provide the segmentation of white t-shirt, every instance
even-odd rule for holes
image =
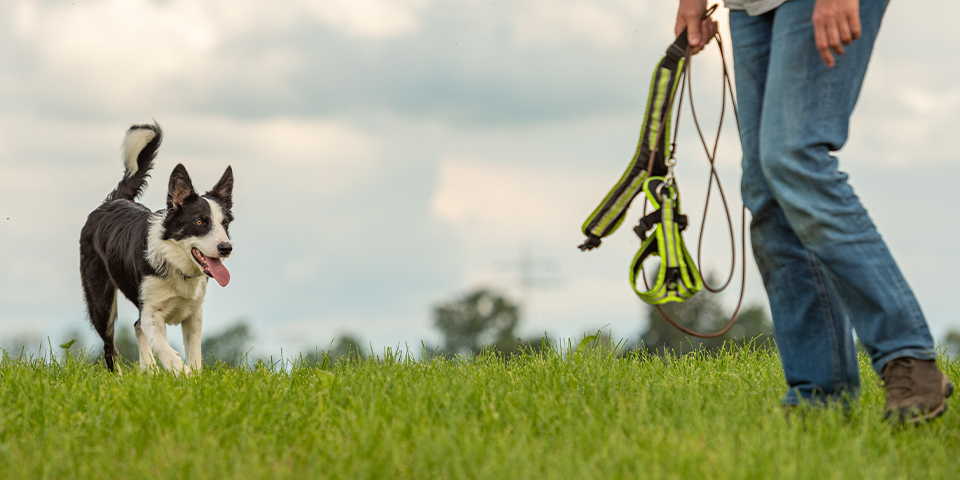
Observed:
[[[725,0],[724,3],[726,7],[732,10],[745,10],[751,16],[756,16],[766,13],[775,9],[784,3],[789,0]]]

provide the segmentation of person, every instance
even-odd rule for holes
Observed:
[[[858,396],[860,383],[854,329],[886,391],[885,417],[898,421],[916,422],[941,416],[954,386],[936,365],[937,352],[921,308],[869,216],[849,184],[834,155],[847,141],[849,119],[858,97],[888,0],[728,0],[742,148],[742,198],[752,217],[750,228],[754,255],[769,298],[776,339],[788,388],[782,404],[846,402]],[[676,24],[677,35],[685,29],[694,54],[707,44],[718,28],[715,21],[704,18],[706,0],[680,0]]]

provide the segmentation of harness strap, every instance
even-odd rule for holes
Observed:
[[[703,281],[695,263],[686,248],[680,232],[685,228],[686,218],[681,212],[678,192],[675,185],[664,183],[662,177],[651,177],[644,182],[643,191],[655,210],[652,214],[645,216],[635,230],[643,241],[631,264],[630,277],[631,285],[638,296],[646,303],[656,305],[672,302],[681,302],[691,297],[703,288]],[[661,261],[655,282],[645,292],[637,288],[637,278],[643,270],[643,262],[651,256],[660,257]],[[646,232],[652,228],[654,233],[648,236]],[[655,222],[649,223],[653,218],[659,218]]]
[[[660,210],[656,210],[641,218],[638,225],[634,227],[634,231],[642,241],[647,239],[647,232],[655,226],[662,221],[662,215]],[[684,231],[688,225],[688,219],[686,215],[678,215],[674,218],[680,231]]]
[[[619,228],[632,201],[639,194],[646,179],[651,176],[663,176],[666,172],[665,159],[670,153],[670,130],[674,100],[685,60],[685,53],[689,45],[685,30],[667,50],[654,71],[637,148],[625,172],[599,205],[586,220],[582,227],[582,231],[587,237],[585,242],[578,247],[585,252],[599,246],[602,238],[613,233]]]

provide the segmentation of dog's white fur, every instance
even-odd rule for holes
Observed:
[[[148,236],[148,261],[162,276],[145,278],[140,288],[143,305],[139,324],[135,327],[142,371],[155,367],[154,354],[162,367],[175,372],[185,371],[189,373],[200,369],[202,361],[201,340],[202,318],[202,305],[206,289],[207,279],[201,268],[192,257],[192,247],[209,257],[218,257],[217,244],[230,241],[222,224],[224,217],[223,211],[216,202],[203,199],[210,205],[212,223],[216,226],[204,237],[189,237],[182,240],[162,240],[164,215],[161,211],[152,216]],[[181,325],[186,359],[186,365],[178,353],[170,345],[166,336],[166,325]]]

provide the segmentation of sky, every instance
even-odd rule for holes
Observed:
[[[83,222],[122,176],[119,144],[128,125],[157,120],[166,135],[143,202],[152,209],[163,208],[166,181],[177,162],[185,164],[199,190],[209,190],[229,164],[236,175],[231,282],[225,289],[210,283],[205,304],[204,334],[216,333],[243,319],[254,327],[256,355],[277,355],[324,348],[349,333],[373,347],[436,345],[441,337],[432,320],[432,308],[482,285],[499,290],[524,305],[520,336],[574,337],[606,327],[616,338],[636,339],[644,326],[645,309],[632,292],[626,275],[639,241],[626,227],[593,252],[579,253],[580,225],[622,173],[634,151],[652,69],[672,39],[676,3],[644,0],[288,0],[269,2],[242,0],[88,0],[83,2],[11,0],[0,3],[0,240],[0,340],[83,337],[88,344],[100,345],[86,319],[78,270],[78,238]],[[891,2],[840,161],[915,291],[937,338],[960,326],[955,304],[960,253],[957,249],[960,155],[955,147],[960,118],[960,46],[950,15],[928,15],[952,10],[946,0]],[[680,126],[678,175],[688,214],[701,219],[708,168],[687,111]],[[693,60],[695,99],[706,129],[715,129],[720,105],[720,60],[715,46]],[[720,211],[710,208],[702,269],[724,276],[731,260]],[[721,138],[718,168],[737,216],[740,147],[729,116]],[[767,305],[753,259],[747,266],[747,304]],[[138,314],[130,302],[120,301],[118,322],[132,326]],[[521,263],[535,265],[532,287],[522,288]],[[731,309],[738,293],[734,287],[722,299]],[[727,39],[725,9],[715,14]],[[179,328],[170,328],[171,343],[180,345]],[[694,249],[698,227],[686,233]]]

